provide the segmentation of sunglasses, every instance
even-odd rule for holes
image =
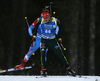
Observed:
[[[43,16],[42,15],[43,19],[46,19],[50,16],[45,16],[47,17]]]

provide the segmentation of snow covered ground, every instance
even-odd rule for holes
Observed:
[[[0,75],[0,81],[100,81],[100,76],[86,76],[87,78],[81,78],[69,76],[51,76],[40,78],[35,78],[37,77],[41,77],[39,76],[6,76],[8,75],[4,76]],[[84,76],[84,77],[85,77],[85,76]]]

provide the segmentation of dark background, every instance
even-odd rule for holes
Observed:
[[[66,49],[68,50],[64,51],[63,51],[65,56],[67,57],[69,64],[74,71],[78,74],[87,75],[100,75],[100,70],[99,72],[100,66],[100,51],[99,53],[100,47],[100,21],[100,0],[50,0],[4,0],[0,0],[0,69],[5,69],[14,67],[22,62],[22,61],[30,46],[32,42],[32,41],[28,33],[28,29],[27,25],[25,21],[25,16],[27,16],[29,24],[31,25],[34,21],[34,20],[40,16],[41,10],[43,8],[47,5],[49,5],[49,2],[53,1],[52,10],[56,12],[55,17],[59,19],[64,26],[63,40],[63,44]],[[56,53],[54,53],[50,48],[48,52],[47,70],[49,75],[66,75],[66,69],[59,58]],[[29,75],[35,75],[40,74],[40,51],[38,48],[35,55],[31,57],[29,61],[28,60],[27,65],[32,65],[30,64],[35,63],[35,65],[32,69],[28,70],[18,71],[14,72],[4,73],[2,74],[15,75]]]

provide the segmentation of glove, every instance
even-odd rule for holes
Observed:
[[[59,38],[58,41],[61,46],[62,43],[62,38]]]
[[[33,42],[36,40],[36,36],[34,34],[32,38]]]

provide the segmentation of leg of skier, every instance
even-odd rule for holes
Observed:
[[[50,43],[49,45],[58,55],[62,61],[62,63],[66,66],[67,70],[69,73],[70,74],[73,76],[76,76],[76,74],[70,67],[66,58],[63,53],[59,44],[60,43],[58,43],[55,41],[51,42],[54,44],[51,45]]]
[[[41,38],[37,37],[35,42],[35,46],[33,41],[33,43],[32,43],[27,54],[25,56],[21,64],[14,67],[17,69],[19,69],[25,66],[25,64],[29,59],[32,54],[40,47],[40,42]]]
[[[33,43],[35,42],[32,43],[27,54],[25,56],[21,64],[14,67],[17,69],[19,69],[25,66],[25,64],[29,59],[32,54],[40,47],[40,42],[41,38],[37,37],[35,43],[35,47]],[[45,62],[47,62],[47,56],[48,48],[46,49],[45,58]],[[40,73],[42,76],[43,72],[43,67],[41,63],[41,68]]]
[[[48,49],[47,47],[45,54],[45,62],[47,62],[47,55]],[[40,74],[43,75],[43,65],[41,63],[41,67]]]
[[[45,57],[46,49],[47,48],[43,42],[42,43],[40,49],[41,47],[41,64],[43,67],[43,71],[42,76],[46,76],[45,77],[47,76],[46,67]]]

